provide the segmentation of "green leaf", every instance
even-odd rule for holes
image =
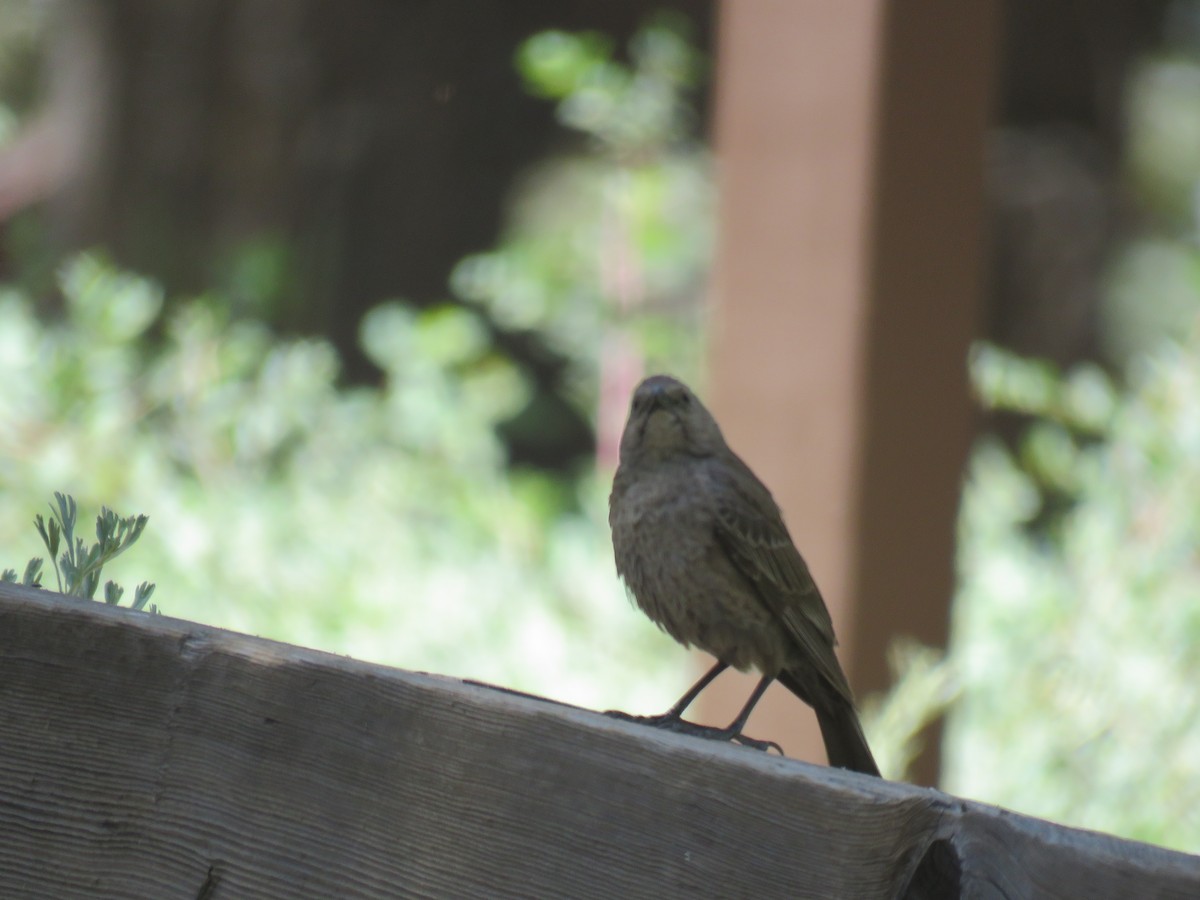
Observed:
[[[77,504],[72,495],[65,495],[56,491],[54,495],[58,505],[57,516],[68,545],[74,540],[74,529],[77,519]],[[56,510],[51,507],[52,513]]]
[[[93,598],[100,583],[100,573],[106,563],[133,545],[141,536],[148,522],[147,515],[122,517],[109,507],[102,506],[95,525],[96,543],[89,546],[73,535],[78,513],[77,503],[72,495],[55,492],[49,523],[40,515],[35,515],[34,524],[43,542],[53,553],[57,552],[61,537],[66,537],[66,548],[54,564],[60,592],[70,595]],[[117,604],[124,590],[110,580],[105,586],[105,601],[110,604]],[[40,575],[42,559],[33,559],[26,570],[25,584],[36,583]]]
[[[131,608],[135,610],[141,610],[146,604],[154,592],[156,585],[153,583],[143,582],[136,587],[133,603]],[[158,609],[154,606],[153,610]]]
[[[525,82],[527,90],[542,97],[560,99],[578,90],[592,76],[596,69],[611,59],[612,43],[605,35],[593,32],[570,33],[554,30],[537,34],[525,41],[518,50],[516,60],[517,67]]]

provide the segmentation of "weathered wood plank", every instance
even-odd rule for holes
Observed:
[[[1200,858],[1060,827],[937,793],[643,728],[568,707],[456,680],[395,670],[192,624],[0,584],[0,896],[28,898],[364,898],[402,896],[739,897],[896,897],[923,857],[921,897],[1200,897]]]

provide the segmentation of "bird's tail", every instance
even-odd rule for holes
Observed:
[[[785,669],[777,675],[780,682],[815,710],[825,746],[829,765],[880,777],[880,772],[868,745],[856,712],[851,702],[843,696],[830,690],[820,698],[797,672]]]
[[[853,707],[847,703],[839,703],[828,709],[815,708],[830,765],[876,776],[881,775],[864,735],[857,715]]]

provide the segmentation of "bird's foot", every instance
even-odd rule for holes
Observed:
[[[732,742],[751,749],[767,752],[773,748],[782,756],[783,752],[780,745],[772,741],[763,741],[751,738],[729,727],[723,728],[702,725],[685,720],[676,714],[668,713],[651,716],[636,716],[616,710],[608,710],[603,715],[678,733],[713,740]]]
[[[679,716],[668,713],[650,716],[641,716],[629,714],[618,710],[609,710],[604,712],[605,716],[648,726],[673,730],[677,724],[687,724]]]

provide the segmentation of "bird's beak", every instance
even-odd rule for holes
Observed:
[[[666,387],[662,385],[654,385],[648,388],[646,396],[648,403],[649,410],[656,409],[663,406],[667,395]]]

